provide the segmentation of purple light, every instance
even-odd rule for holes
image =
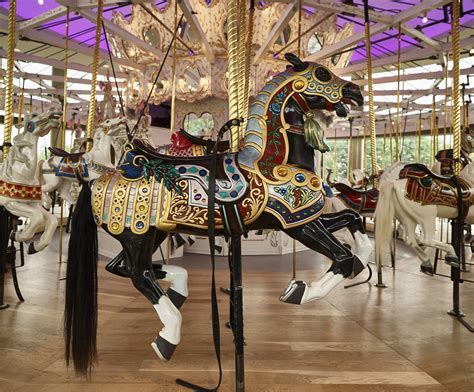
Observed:
[[[189,49],[188,52],[189,56],[193,56],[194,55],[194,51],[191,49]]]
[[[278,52],[275,52],[273,55],[274,58],[277,59],[279,58],[279,56]]]

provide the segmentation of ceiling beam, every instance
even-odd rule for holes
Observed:
[[[64,2],[72,8],[76,9],[81,8],[96,8],[98,5],[98,0],[65,0]],[[153,3],[156,1],[154,0],[130,0],[126,1],[110,0],[103,0],[103,5],[104,7],[108,6],[117,5],[117,3],[125,2],[129,2],[134,4]]]
[[[420,31],[405,24],[401,24],[401,30],[405,35],[409,36],[423,44],[426,47],[428,47],[438,51],[440,50],[440,43],[432,39]]]
[[[410,89],[400,90],[400,95],[415,95],[418,97],[412,99],[416,99],[426,95],[436,95],[434,96],[442,95],[446,95],[446,91],[444,88],[440,89],[435,87],[428,89]],[[397,90],[373,90],[374,96],[397,96]],[[474,93],[474,88],[470,88],[465,90],[467,94]],[[368,96],[368,91],[362,91],[362,96]],[[451,93],[451,88],[448,88],[447,93],[449,96]]]
[[[32,29],[20,32],[20,39],[24,37],[36,42],[46,43],[46,44],[63,49],[65,48],[65,40],[62,35],[56,33],[51,31],[40,31]],[[92,58],[94,49],[93,47],[89,47],[74,40],[69,40],[69,50],[89,56]],[[133,61],[116,57],[112,55],[112,57],[114,64],[123,66],[127,68],[137,69],[143,72],[145,68],[143,65],[140,65]],[[100,59],[108,63],[110,61],[108,52],[100,49],[99,54]],[[8,26],[4,21],[0,21],[0,30],[7,31]],[[88,71],[90,73],[90,66]]]
[[[202,28],[198,18],[193,10],[189,0],[176,0],[184,15],[187,22],[192,26],[193,30],[197,33],[198,39],[201,42],[205,56],[212,65],[215,61],[215,55],[213,50]]]
[[[158,58],[164,58],[164,54],[159,50],[145,42],[145,41],[141,39],[105,18],[103,18],[103,22],[108,32],[120,37],[120,38],[133,44],[141,49],[154,55]],[[97,18],[96,14],[91,11],[85,10],[79,10],[80,15],[87,19],[94,24],[96,24]]]
[[[48,65],[57,68],[62,69],[66,68],[65,67],[64,61],[27,54],[19,52],[15,52],[15,60],[37,63]],[[87,65],[72,62],[68,62],[68,69],[73,70],[84,72],[91,73],[91,67]],[[117,78],[121,78],[128,79],[128,74],[123,72],[116,72]],[[108,70],[100,67],[97,74],[107,76],[108,74]],[[0,56],[4,58],[7,56],[7,51],[0,47]]]
[[[44,75],[24,72],[14,71],[14,77],[19,79],[23,78],[24,79],[35,81],[47,81],[64,82],[64,77],[57,75]],[[89,85],[91,84],[91,80],[87,79],[74,78],[68,77],[67,82],[70,83]],[[117,82],[120,88],[126,86],[126,82]],[[0,75],[5,76],[6,72],[4,70],[0,70]],[[113,77],[110,77],[111,81],[115,88],[115,83]]]
[[[401,62],[410,61],[429,58],[434,55],[438,56],[438,52],[429,48],[425,48],[421,49],[417,48],[401,53]],[[335,73],[339,75],[345,75],[360,71],[366,71],[366,61],[361,61],[343,68],[334,70]],[[372,60],[372,65],[373,69],[397,63],[397,55],[389,56]],[[463,50],[468,50],[474,46],[474,36],[461,40],[460,45]],[[445,43],[440,45],[440,52],[445,52],[452,49],[451,43]]]
[[[401,12],[393,16],[390,23],[377,23],[370,26],[370,35],[375,35],[389,29],[393,26],[398,26],[398,23],[404,23],[422,14],[426,11],[443,6],[446,4],[452,2],[449,0],[426,0]],[[320,51],[310,55],[305,58],[305,61],[316,61],[330,57],[356,44],[365,39],[365,31],[361,31],[328,47],[323,47]]]
[[[331,0],[303,0],[303,4],[314,8],[339,14],[346,13],[356,15],[360,17],[364,17],[364,12],[363,8]],[[383,23],[390,24],[392,20],[392,17],[383,13],[369,10],[369,17],[371,21],[379,22]]]
[[[275,42],[278,36],[284,29],[295,14],[296,14],[298,7],[294,4],[289,4],[283,14],[273,27],[269,35],[256,53],[253,60],[253,64],[255,65],[259,63],[261,59],[265,56],[270,48]]]
[[[401,75],[400,76],[400,81],[407,81],[425,79],[433,79],[444,78],[445,74],[445,71],[437,71],[435,72],[425,72]],[[396,82],[397,80],[397,75],[391,76],[377,78],[377,74],[373,74],[373,82],[376,87],[378,84]],[[474,74],[473,67],[469,68],[461,69],[460,72],[461,75],[467,75]],[[351,81],[359,86],[367,84],[367,79],[359,79],[355,80]],[[453,76],[452,75],[452,69],[449,73],[449,77]]]
[[[19,32],[34,28],[34,27],[39,26],[51,20],[61,17],[67,13],[67,7],[61,5],[57,7],[43,13],[30,19],[17,23],[17,31]]]

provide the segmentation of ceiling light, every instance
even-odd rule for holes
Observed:
[[[38,0],[38,4],[40,5],[44,5],[44,0]]]
[[[428,22],[427,14],[425,11],[422,21],[424,24]]]

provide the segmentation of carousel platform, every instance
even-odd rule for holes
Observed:
[[[275,256],[244,256],[243,263],[246,379],[247,391],[471,391],[474,387],[474,377],[470,367],[474,345],[471,334],[458,322],[445,314],[451,305],[451,285],[449,280],[441,277],[430,278],[420,273],[418,263],[410,252],[399,244],[397,271],[386,269],[384,276],[389,288],[381,290],[367,284],[346,290],[341,285],[324,300],[298,306],[280,303],[278,297],[290,277],[291,255]],[[66,264],[58,265],[57,240],[45,251],[32,257],[26,255],[26,265],[17,272],[26,301],[18,304],[12,287],[10,273],[6,275],[6,300],[11,306],[0,312],[0,375],[2,391],[68,392],[81,391],[181,391],[174,381],[178,376],[205,385],[214,384],[217,374],[212,345],[210,314],[210,261],[206,255],[186,255],[171,261],[188,269],[190,295],[183,309],[183,338],[171,362],[160,362],[149,345],[162,325],[145,299],[134,288],[129,280],[108,274],[104,269],[106,257],[99,262],[99,313],[98,348],[100,359],[89,381],[76,377],[65,368],[63,357],[62,326],[63,295]],[[222,344],[224,375],[223,391],[233,390],[233,347],[231,332],[222,326]],[[298,276],[314,278],[327,268],[326,262],[312,252],[298,253]],[[465,284],[462,288],[463,311],[474,317],[474,286]],[[227,260],[221,257],[218,262],[217,282],[224,287],[228,284]],[[228,298],[223,294],[219,294],[222,325],[228,319]]]

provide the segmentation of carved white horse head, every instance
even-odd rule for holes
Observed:
[[[25,117],[24,126],[24,131],[34,136],[41,137],[46,136],[52,129],[56,129],[60,127],[62,114],[63,113],[52,110],[45,113],[38,114],[34,113]]]

